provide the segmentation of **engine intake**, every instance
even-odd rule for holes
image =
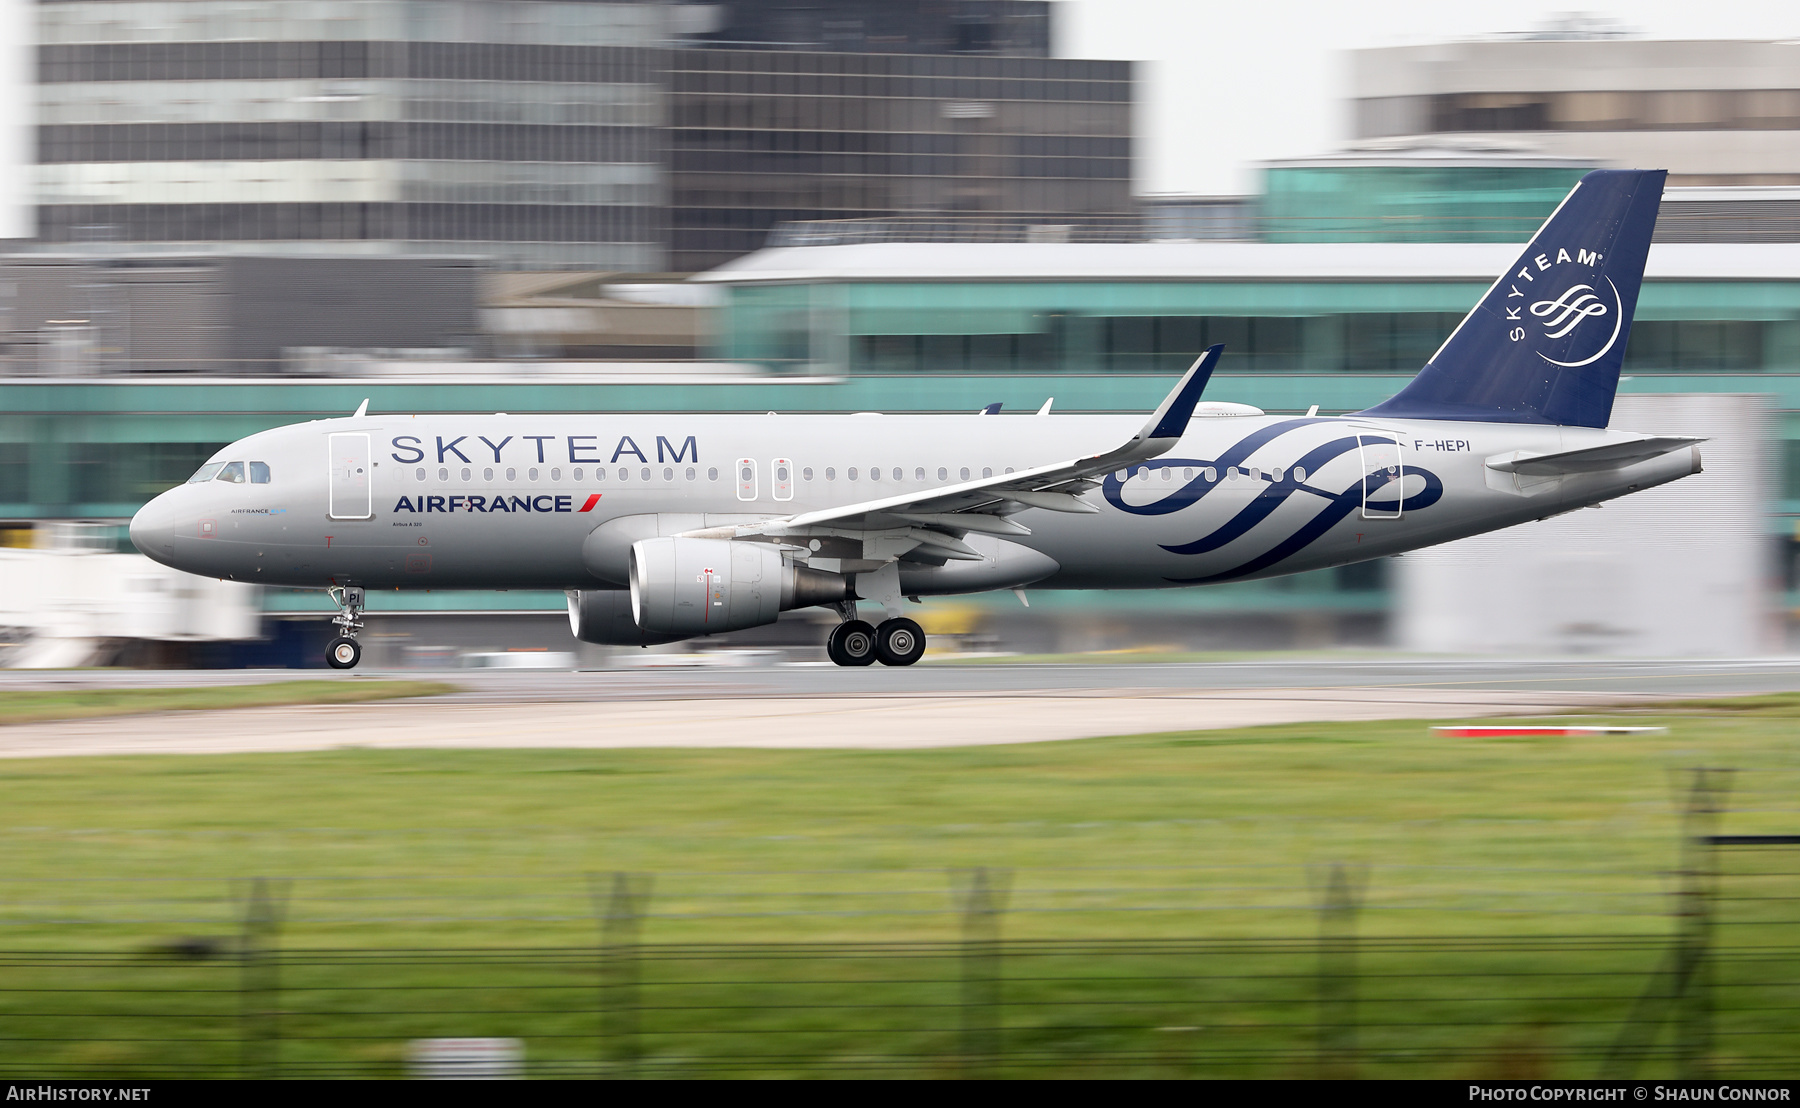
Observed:
[[[640,540],[631,546],[630,596],[635,625],[651,634],[685,636],[720,633],[773,623],[781,611],[846,600],[852,595],[848,577],[795,565],[777,548],[766,544],[718,539],[670,537]]]

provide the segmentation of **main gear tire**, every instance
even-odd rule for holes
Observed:
[[[919,624],[909,618],[895,618],[884,621],[876,630],[875,654],[879,661],[888,666],[910,666],[921,658],[926,648],[926,636]]]
[[[863,620],[850,620],[842,623],[832,630],[826,644],[828,657],[836,665],[849,667],[868,666],[876,660],[877,630]]]
[[[352,669],[359,663],[362,652],[359,642],[352,638],[341,636],[332,640],[327,649],[326,658],[329,667],[336,669]]]

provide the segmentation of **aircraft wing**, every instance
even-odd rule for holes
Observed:
[[[1197,359],[1140,430],[1123,444],[1094,454],[984,478],[729,528],[713,529],[735,538],[767,537],[776,538],[855,532],[904,531],[932,554],[947,558],[980,559],[980,555],[957,540],[968,531],[1002,535],[1029,535],[1029,529],[1007,517],[1028,507],[1074,513],[1096,513],[1099,509],[1081,499],[1081,494],[1097,486],[1096,476],[1165,454],[1181,437],[1224,348],[1221,344],[1212,346]]]

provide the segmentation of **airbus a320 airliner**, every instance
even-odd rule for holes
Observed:
[[[772,623],[783,610],[824,605],[842,616],[826,645],[837,665],[911,665],[925,652],[925,634],[902,610],[906,599],[1004,589],[1166,588],[1283,575],[1391,555],[1591,505],[1701,472],[1698,438],[1607,429],[1666,172],[1598,170],[1585,176],[1412,381],[1388,401],[1348,416],[1272,416],[1241,405],[1200,403],[1223,348],[1207,349],[1148,419],[1110,415],[390,415],[365,412],[257,433],[223,449],[185,484],[157,496],[133,518],[130,538],[145,555],[184,571],[240,581],[327,589],[339,607],[329,665],[355,666],[366,589],[565,589],[573,634],[585,642],[647,646]],[[859,619],[859,604],[881,612],[878,624]]]

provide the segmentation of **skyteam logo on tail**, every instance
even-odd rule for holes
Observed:
[[[1586,366],[1608,354],[1621,334],[1624,315],[1619,291],[1610,278],[1593,272],[1604,258],[1600,252],[1579,248],[1572,255],[1567,248],[1558,248],[1553,259],[1548,252],[1538,254],[1517,272],[1506,297],[1505,319],[1519,322],[1507,334],[1513,343],[1531,338],[1531,328],[1524,325],[1527,315],[1541,327],[1541,340],[1555,345],[1567,361],[1538,350],[1537,355],[1547,363],[1566,368]],[[1550,284],[1565,264],[1589,270],[1588,274],[1570,275],[1574,281],[1547,298],[1530,302],[1531,285]],[[1509,303],[1513,300],[1530,301],[1528,307]]]

